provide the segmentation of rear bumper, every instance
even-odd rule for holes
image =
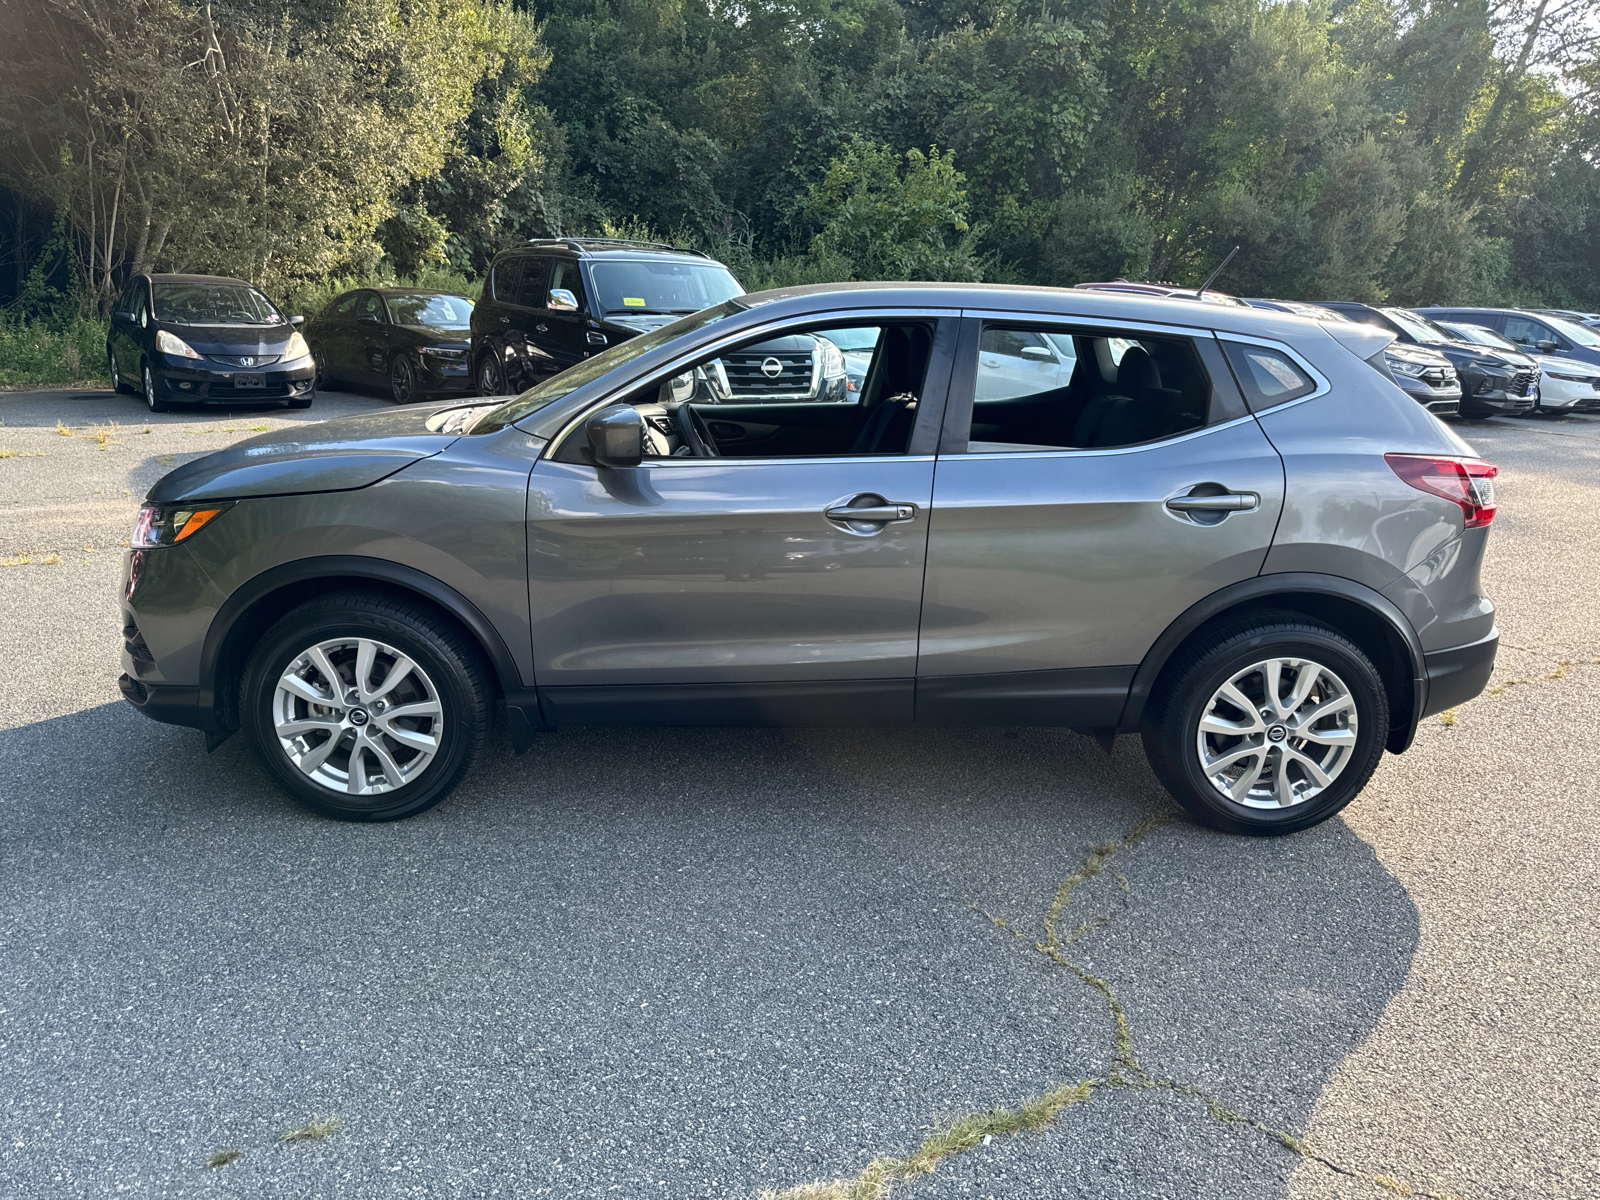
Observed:
[[[1427,699],[1420,715],[1424,717],[1445,711],[1478,696],[1485,688],[1493,670],[1499,639],[1498,630],[1493,630],[1486,637],[1476,642],[1424,655],[1428,684]]]

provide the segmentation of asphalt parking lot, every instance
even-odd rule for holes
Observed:
[[[1586,1197],[1600,1193],[1599,799],[1589,771],[1600,747],[1600,417],[1467,423],[1459,431],[1503,471],[1486,572],[1505,640],[1490,693],[1427,726],[1339,819],[1280,841],[1233,839],[1174,819],[1133,738],[1108,756],[1090,739],[1043,730],[565,730],[516,759],[505,744],[446,803],[409,822],[369,828],[314,819],[274,790],[237,738],[207,756],[200,734],[149,723],[118,698],[117,574],[139,497],[167,469],[253,432],[386,405],[382,398],[325,393],[312,410],[149,414],[131,396],[61,391],[0,394],[0,679],[0,1197],[751,1197],[817,1180],[851,1180],[962,1118],[1051,1093],[1062,1106],[1048,1126],[1007,1136],[1007,1117],[969,1128],[999,1132],[892,1190],[916,1199],[1057,1197]],[[326,1136],[283,1140],[319,1120]]]

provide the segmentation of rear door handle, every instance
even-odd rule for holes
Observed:
[[[1190,495],[1174,497],[1166,501],[1166,508],[1178,512],[1213,511],[1231,512],[1255,510],[1259,504],[1259,497],[1253,494],[1229,493],[1218,495]]]
[[[540,323],[535,326],[535,332],[544,333],[548,331],[548,326],[544,323]]]
[[[824,515],[833,521],[850,522],[888,523],[914,519],[916,508],[913,504],[886,503],[879,505],[864,507],[852,507],[845,505],[831,507],[825,510]]]
[[[506,325],[510,324],[510,318],[507,316],[500,316],[499,319],[500,323]]]

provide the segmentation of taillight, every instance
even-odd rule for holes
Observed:
[[[1498,473],[1496,466],[1483,460],[1471,458],[1397,454],[1386,454],[1384,458],[1397,475],[1410,486],[1454,502],[1461,508],[1466,529],[1489,526],[1496,512],[1493,480]]]

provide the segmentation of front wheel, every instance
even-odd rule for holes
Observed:
[[[477,372],[477,381],[479,393],[484,396],[496,396],[506,394],[505,373],[501,363],[492,353],[480,360]]]
[[[415,815],[438,803],[450,792],[482,750],[493,708],[480,656],[463,634],[425,609],[372,593],[338,592],[314,599],[287,614],[262,637],[246,668],[240,707],[243,725],[258,756],[277,781],[302,805],[324,816],[350,821],[388,821]]]
[[[1333,630],[1292,614],[1268,614],[1223,628],[1168,669],[1152,698],[1143,740],[1153,771],[1175,799],[1197,821],[1234,833],[1275,836],[1311,827],[1337,813],[1362,790],[1378,764],[1387,738],[1389,715],[1383,680],[1360,648]]]
[[[172,406],[158,397],[155,383],[151,369],[147,363],[142,366],[142,381],[145,400],[149,411],[156,413],[164,413],[172,411]]]
[[[395,358],[390,369],[390,384],[393,397],[397,404],[410,404],[417,400],[417,387],[415,373],[408,359],[402,354]]]

